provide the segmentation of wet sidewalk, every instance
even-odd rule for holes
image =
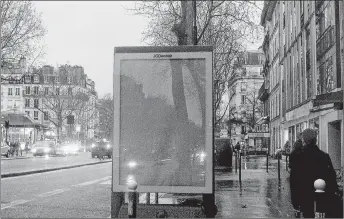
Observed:
[[[269,158],[269,169],[267,174],[266,169],[266,157],[262,156],[258,157],[251,156],[247,158],[242,158],[241,184],[239,181],[239,171],[235,172],[234,167],[232,171],[216,171],[215,178],[215,193],[216,203],[218,210],[217,218],[280,218],[293,217],[293,210],[290,199],[289,178],[289,174],[286,169],[286,164],[285,159],[280,161],[281,186],[279,190],[277,160]],[[235,162],[233,156],[233,163]]]

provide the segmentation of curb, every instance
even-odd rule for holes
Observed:
[[[18,160],[25,159],[30,159],[34,157],[26,157],[22,156],[24,157],[9,158],[1,158],[1,160],[15,160],[20,159]]]
[[[20,176],[33,174],[40,173],[49,172],[58,170],[67,169],[75,168],[84,166],[100,164],[112,162],[112,160],[108,161],[97,162],[82,164],[70,166],[61,167],[46,169],[36,170],[24,172],[14,173],[3,174],[2,173],[1,178],[6,178]]]

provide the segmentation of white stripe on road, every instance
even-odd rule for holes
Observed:
[[[74,187],[81,187],[90,185],[101,182],[102,181],[111,179],[112,176],[106,176],[108,177],[101,178],[96,180],[84,182],[84,183],[77,184],[75,185],[71,185]]]
[[[13,207],[17,205],[23,204],[32,201],[30,200],[16,200],[14,201],[9,203],[3,204],[1,204],[1,210],[3,210],[7,208]]]
[[[111,185],[112,181],[110,180],[106,181],[99,184],[106,185]]]
[[[43,197],[47,197],[58,194],[62,193],[71,189],[65,188],[64,189],[60,189],[44,193],[37,195],[36,196],[43,198]]]

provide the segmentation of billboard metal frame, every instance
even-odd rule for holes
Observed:
[[[120,80],[120,66],[122,60],[132,60],[141,59],[152,60],[191,59],[205,59],[205,71],[206,83],[205,90],[206,94],[205,103],[206,108],[205,125],[205,150],[207,155],[205,167],[205,186],[200,187],[192,186],[143,186],[138,185],[137,192],[150,192],[173,193],[194,193],[205,194],[212,193],[214,188],[213,179],[213,112],[213,50],[211,46],[174,46],[170,47],[116,47],[114,53],[113,91],[114,105],[114,124],[112,170],[112,192],[126,192],[128,191],[126,186],[120,184],[119,172],[120,172],[120,161],[119,157],[120,147]]]

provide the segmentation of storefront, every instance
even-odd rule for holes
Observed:
[[[38,123],[36,123],[29,117],[25,114],[19,113],[2,113],[1,123],[2,133],[3,138],[2,139],[3,141],[14,142],[26,142],[33,143],[38,140],[40,140],[43,136],[44,130],[48,129],[48,127]],[[5,127],[4,126],[5,121],[9,121],[9,127],[7,131]]]

